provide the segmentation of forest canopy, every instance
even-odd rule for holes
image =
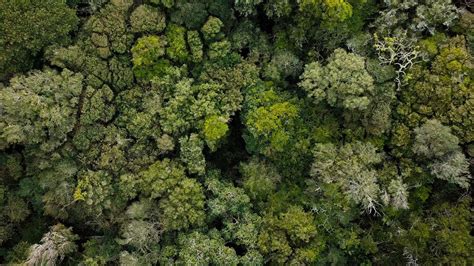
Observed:
[[[0,263],[8,265],[394,265],[474,265],[474,246],[471,186],[474,166],[474,6],[472,1],[454,0],[0,0]]]

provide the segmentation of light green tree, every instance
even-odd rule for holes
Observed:
[[[80,96],[83,89],[83,76],[80,74],[76,74],[66,69],[59,73],[53,70],[35,71],[26,76],[18,76],[12,79],[9,86],[3,89],[0,95],[0,104],[2,107],[2,115],[0,118],[0,149],[4,149],[13,144],[30,145],[40,145],[41,149],[45,151],[51,151],[66,142],[68,133],[74,130],[77,115],[79,107]]]
[[[309,97],[313,98],[317,102],[326,101],[330,106],[353,110],[365,110],[371,102],[374,88],[373,79],[365,68],[365,62],[364,58],[352,53],[348,53],[342,49],[336,49],[330,57],[327,64],[323,66],[318,62],[314,62],[307,65],[301,79],[299,86],[307,92]]]
[[[196,134],[192,134],[188,136],[190,137],[185,136],[179,139],[180,147],[180,157],[181,161],[185,164],[189,172],[189,173],[201,175],[205,173],[206,167],[205,157],[203,153],[204,143],[199,137],[200,136]]]

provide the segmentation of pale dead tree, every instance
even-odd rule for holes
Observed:
[[[383,64],[389,65],[393,65],[396,69],[396,73],[397,75],[395,79],[397,86],[397,90],[399,90],[403,84],[403,79],[406,74],[406,72],[412,65],[416,63],[416,59],[420,58],[420,49],[416,44],[415,40],[411,39],[406,36],[406,32],[403,32],[394,36],[389,36],[381,38],[376,34],[374,36],[374,47],[377,52],[379,61]]]
[[[29,255],[25,265],[29,266],[44,265],[51,266],[60,264],[65,257],[67,255],[76,251],[78,246],[74,243],[78,238],[78,236],[74,234],[70,228],[68,228],[61,224],[56,225],[52,226],[50,231],[43,236],[41,240],[41,244],[36,244],[31,246]]]
[[[417,259],[406,247],[403,252],[403,254],[407,261],[407,265],[410,266],[418,266]]]

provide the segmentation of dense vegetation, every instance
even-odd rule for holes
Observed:
[[[474,5],[468,0],[54,0],[0,0],[0,263],[34,265],[260,265],[264,264],[321,265],[382,265],[405,264],[474,265],[474,248],[472,204],[470,185],[474,162]]]

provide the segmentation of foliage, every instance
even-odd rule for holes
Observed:
[[[82,92],[83,88],[82,82],[84,77],[80,74],[76,74],[66,69],[60,73],[50,70],[32,72],[29,76],[19,76],[11,80],[10,86],[3,89],[0,97],[0,101],[3,111],[0,120],[1,130],[0,128],[1,136],[0,148],[4,149],[14,144],[30,145],[41,144],[41,150],[50,151],[61,145],[66,140],[67,134],[73,130],[76,122],[77,107],[79,103],[79,98]]]
[[[181,62],[185,62],[188,58],[189,54],[186,45],[186,28],[182,27],[175,24],[169,24],[166,31],[166,35],[167,41],[169,45],[166,50],[166,53],[169,58],[175,61]]]
[[[69,38],[68,34],[76,28],[79,21],[74,9],[69,8],[64,1],[58,0],[37,1],[31,0],[22,1],[10,0],[0,2],[0,45],[3,49],[0,53],[0,80],[3,80],[7,75],[31,69],[36,60],[35,57],[40,54],[46,46],[67,43]]]
[[[203,132],[205,141],[211,150],[216,150],[218,144],[228,132],[229,128],[226,122],[227,122],[224,118],[213,115],[215,116],[211,116],[205,120]]]
[[[206,23],[202,26],[201,31],[206,41],[208,42],[222,38],[221,28],[224,26],[221,20],[215,17],[210,16],[212,17],[209,17]]]
[[[414,129],[415,137],[415,142],[413,148],[414,152],[418,155],[424,156],[428,158],[437,158],[441,157],[458,149],[458,145],[459,141],[457,137],[452,134],[450,128],[442,125],[439,121],[435,120],[427,120],[421,127]]]
[[[386,7],[381,13],[375,24],[380,32],[384,32],[387,33],[402,28],[408,28],[415,32],[420,32],[427,31],[432,34],[434,34],[438,28],[451,26],[458,17],[458,10],[451,0],[444,0],[440,1],[432,0],[415,1],[411,0],[390,0],[385,2]]]
[[[0,209],[0,262],[11,265],[391,265],[394,261],[411,265],[474,265],[470,187],[474,152],[474,108],[473,9],[466,1],[436,0],[110,0],[0,0]]]
[[[454,183],[466,188],[469,187],[469,180],[470,176],[468,168],[470,167],[464,155],[460,150],[458,145],[459,141],[457,137],[452,134],[450,128],[442,125],[438,120],[428,120],[420,127],[415,129],[415,141],[413,147],[414,152],[419,155],[435,161],[429,165],[432,174],[438,178]]]
[[[268,214],[264,217],[263,224],[263,229],[259,236],[258,245],[263,254],[271,254],[272,261],[276,263],[312,263],[317,259],[323,243],[317,240],[317,230],[311,214],[304,212],[300,207],[294,206],[289,206],[287,211],[276,216]]]
[[[472,252],[472,236],[469,235],[469,221],[473,219],[471,218],[467,207],[471,201],[471,197],[464,197],[453,205],[448,202],[442,202],[438,203],[428,210],[426,210],[423,216],[415,221],[411,220],[408,228],[402,230],[398,240],[405,248],[405,253],[413,260],[418,260],[430,262],[444,262],[464,264],[472,262],[472,257],[469,252]],[[426,252],[428,248],[436,252]],[[434,230],[429,229],[432,226]]]
[[[250,199],[245,193],[242,188],[236,187],[226,182],[222,182],[217,179],[219,176],[218,174],[211,172],[206,180],[206,185],[208,190],[211,191],[214,197],[208,201],[209,214],[214,217],[227,216],[232,216],[236,217],[243,213],[248,212],[250,208]]]
[[[197,134],[192,134],[188,137],[184,137],[179,139],[180,145],[180,157],[182,161],[187,167],[188,171],[195,174],[203,174],[205,171],[205,159],[203,153],[204,144]]]
[[[348,198],[361,205],[369,212],[377,212],[377,205],[380,188],[377,179],[377,172],[369,166],[382,162],[382,157],[371,144],[365,144],[357,141],[356,143],[346,144],[338,149],[332,143],[324,144],[317,144],[313,152],[315,159],[311,169],[311,175],[325,183],[335,183],[339,185]]]
[[[281,177],[279,173],[267,162],[260,160],[257,158],[252,158],[250,161],[241,163],[240,167],[240,171],[243,177],[243,186],[248,194],[252,199],[261,200],[265,199],[275,191],[277,184],[281,181]]]
[[[138,39],[136,43],[131,50],[133,57],[132,61],[135,75],[136,76],[145,80],[151,79],[154,75],[158,75],[164,72],[164,68],[169,64],[164,59],[160,60],[165,53],[165,47],[167,43],[164,39],[159,36],[150,35],[142,38]]]
[[[166,18],[164,13],[151,6],[147,5],[141,5],[135,9],[132,13],[130,17],[130,21],[133,32],[144,33],[154,33],[163,31],[166,25]]]
[[[472,127],[473,122],[469,115],[472,111],[473,106],[471,101],[473,84],[472,77],[473,65],[472,56],[465,45],[465,40],[462,36],[459,36],[448,39],[441,38],[440,43],[433,43],[434,39],[429,39],[425,42],[426,47],[432,47],[432,64],[427,66],[423,65],[418,65],[412,68],[407,74],[408,84],[401,94],[401,101],[398,103],[397,112],[401,117],[403,122],[412,129],[417,126],[425,119],[430,119],[434,118],[444,124],[450,125],[455,135],[459,138],[461,143],[470,142],[474,137]]]
[[[377,50],[378,58],[382,64],[387,64],[396,66],[397,70],[396,69],[397,74],[396,81],[399,90],[400,88],[407,70],[415,63],[420,54],[419,47],[415,45],[413,40],[411,40],[406,36],[406,32],[398,34],[400,36],[389,37],[385,37],[381,40],[376,33],[374,37],[375,41],[374,48]]]
[[[323,66],[318,62],[311,63],[306,66],[299,86],[305,90],[310,97],[314,98],[316,102],[327,101],[329,105],[336,107],[340,107],[352,110],[365,110],[371,101],[371,95],[374,89],[373,79],[365,69],[365,63],[363,58],[357,55],[348,53],[341,49],[336,49],[329,59],[327,65]]]
[[[237,265],[239,260],[234,249],[227,247],[221,237],[213,235],[209,236],[198,232],[193,232],[188,235],[180,235],[178,240],[179,244],[182,248],[180,249],[178,262],[184,264],[216,264]]]
[[[273,88],[265,88],[265,85],[259,85],[250,89],[246,102],[249,106],[245,119],[248,130],[248,136],[253,139],[248,141],[250,143],[256,143],[264,153],[270,154],[272,150],[283,151],[285,147],[290,141],[290,136],[294,122],[298,115],[298,107],[292,102],[288,101]]]

